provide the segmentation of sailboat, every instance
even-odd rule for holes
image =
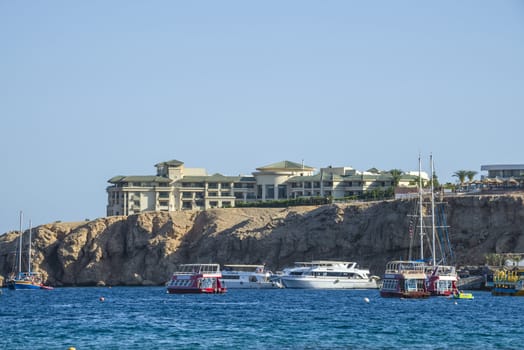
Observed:
[[[19,241],[18,262],[17,264],[18,272],[16,275],[12,275],[6,282],[8,288],[14,290],[23,290],[40,289],[51,290],[54,288],[49,286],[44,285],[42,276],[40,272],[32,271],[31,252],[31,240],[32,228],[30,222],[29,235],[28,262],[28,267],[27,271],[22,271],[22,242],[23,244],[22,218],[23,216],[21,211],[20,216],[20,234]]]
[[[446,245],[451,259],[452,257],[452,251],[449,242],[449,237],[447,234],[447,227],[443,210],[438,210],[438,215],[435,214],[434,171],[434,167],[432,155],[430,155],[431,170],[430,189],[431,219],[431,239],[432,237],[431,251],[432,255],[431,260],[431,264],[427,267],[426,272],[428,277],[427,284],[428,291],[434,296],[455,296],[460,295],[461,291],[459,291],[457,286],[458,282],[458,274],[454,265],[446,265]],[[437,261],[437,252],[436,241],[439,240],[440,257]],[[421,228],[423,224],[422,217],[422,208],[421,211]],[[421,250],[422,249],[422,238],[421,240]],[[438,223],[435,222],[438,218]],[[442,209],[440,206],[438,209]]]
[[[460,296],[461,292],[457,288],[458,278],[455,266],[447,264],[447,253],[452,259],[452,251],[450,246],[444,212],[442,206],[438,206],[438,216],[435,212],[435,204],[433,158],[431,154],[430,159],[431,166],[430,191],[431,214],[425,215],[427,208],[427,202],[424,202],[424,194],[422,188],[422,179],[421,160],[419,155],[419,183],[417,219],[420,238],[420,259],[412,259],[411,244],[408,261],[391,261],[387,264],[380,295],[388,297],[421,298],[429,296]],[[430,259],[425,259],[424,239],[427,239],[430,246],[431,255]],[[414,227],[410,226],[410,233],[412,243]],[[437,239],[439,244],[440,256],[437,259]],[[431,236],[425,231],[431,228]]]
[[[420,203],[419,214],[419,221],[421,232],[420,238],[421,242],[421,260],[413,260],[411,256],[411,243],[410,246],[409,260],[399,260],[389,261],[386,265],[385,273],[380,291],[380,295],[383,297],[406,298],[426,298],[431,295],[427,285],[426,265],[423,259],[423,220],[422,193],[421,162],[419,156],[419,199]]]

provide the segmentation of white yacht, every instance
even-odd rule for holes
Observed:
[[[222,272],[222,277],[221,279],[228,289],[252,289],[275,288],[281,287],[280,283],[273,278],[274,274],[270,271],[266,269],[264,265],[230,265],[224,265]]]
[[[369,269],[362,269],[358,267],[356,262],[336,261],[328,261],[318,260],[320,261],[302,262],[296,262],[294,267],[285,269],[280,276],[281,283],[287,288],[320,289],[378,289],[379,276],[370,276]]]

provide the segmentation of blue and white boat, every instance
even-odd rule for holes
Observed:
[[[18,272],[12,275],[6,282],[7,288],[14,290],[28,290],[43,289],[50,290],[54,288],[44,285],[42,275],[40,272],[32,271],[31,268],[31,237],[32,229],[30,223],[29,234],[28,263],[28,271],[22,271],[22,244],[23,240],[22,221],[22,213],[20,213],[20,232],[19,241],[18,262],[17,264]]]

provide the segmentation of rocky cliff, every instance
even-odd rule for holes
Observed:
[[[340,204],[310,207],[270,208],[242,208],[216,209],[199,212],[154,212],[124,217],[107,217],[88,222],[46,224],[33,229],[33,269],[42,271],[51,286],[72,286],[104,284],[111,285],[161,285],[167,280],[177,263],[206,262],[248,264],[265,262],[271,269],[278,270],[297,261],[317,259],[340,259],[356,261],[363,267],[369,267],[372,273],[381,275],[388,259],[408,258],[410,243],[410,215],[416,210],[417,202],[411,199],[368,203]],[[457,264],[484,264],[486,253],[524,252],[524,211],[522,194],[501,196],[470,196],[446,198],[447,223]],[[12,232],[0,236],[0,275],[8,276],[13,267],[19,234]]]

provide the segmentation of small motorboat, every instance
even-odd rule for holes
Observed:
[[[474,299],[474,297],[472,293],[468,293],[460,291],[456,292],[455,291],[452,295],[454,299]]]

